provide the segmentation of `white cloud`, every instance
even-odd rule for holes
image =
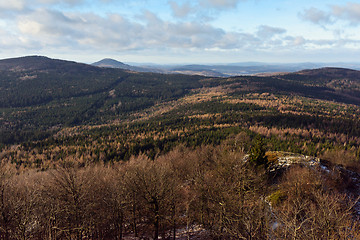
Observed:
[[[292,44],[295,46],[301,46],[305,44],[306,42],[305,38],[301,36],[298,36],[294,38]]]
[[[297,48],[304,48],[305,46],[308,42],[303,36],[287,36],[284,38],[284,42],[286,46]]]
[[[316,8],[312,7],[312,8],[306,9],[302,12],[298,14],[304,20],[309,21],[315,24],[320,25],[324,27],[328,25],[332,24],[340,20],[350,23],[352,25],[356,25],[360,24],[360,3],[350,2],[344,5],[332,5],[330,9],[326,11],[320,10]]]
[[[234,34],[226,32],[220,28],[216,28],[208,24],[192,22],[177,22],[164,21],[151,12],[145,12],[143,16],[144,25],[127,19],[120,15],[114,14],[103,17],[93,14],[65,14],[57,11],[42,9],[31,13],[18,19],[18,29],[22,34],[37,40],[44,46],[55,47],[61,42],[69,44],[69,48],[85,44],[90,48],[110,48],[116,50],[124,50],[154,48],[177,48],[184,49],[197,48],[201,49],[206,48],[220,47],[229,48],[226,43],[234,45]]]
[[[332,14],[336,17],[343,20],[349,21],[351,24],[356,25],[360,24],[360,3],[348,2],[345,6],[333,5],[332,8]]]
[[[21,33],[35,35],[39,34],[41,32],[42,24],[38,22],[30,20],[20,20],[18,23],[18,27],[21,32]]]
[[[315,24],[322,25],[332,24],[331,16],[330,14],[326,12],[313,7],[312,8],[306,9],[301,13],[298,15],[304,20],[309,21]]]
[[[205,23],[192,21],[176,22],[162,19],[152,12],[145,11],[141,17],[141,23],[134,20],[130,20],[118,14],[103,16],[90,13],[64,13],[54,10],[40,9],[17,18],[19,33],[25,41],[20,41],[24,46],[29,43],[37,42],[39,48],[53,49],[53,51],[60,47],[70,50],[77,49],[88,49],[94,51],[105,51],[109,52],[128,51],[161,50],[168,49],[172,51],[176,49],[183,51],[204,50],[235,51],[239,50],[260,51],[267,51],[305,47],[334,46],[333,42],[307,40],[301,36],[286,36],[287,29],[265,25],[260,25],[254,33],[226,31]]]
[[[192,7],[190,4],[190,3],[187,2],[181,5],[182,4],[179,4],[175,1],[169,1],[169,4],[172,10],[175,17],[183,18],[187,16],[191,13],[192,13],[194,9]]]
[[[34,41],[26,37],[17,34],[5,29],[0,27],[0,34],[1,36],[0,41],[0,45],[1,53],[8,53],[10,57],[19,52],[20,56],[22,51],[30,51],[35,49],[39,49],[39,45],[37,41]]]
[[[220,12],[232,10],[236,9],[240,2],[243,2],[247,0],[192,0],[194,1],[186,0],[169,0],[168,3],[172,11],[174,17],[183,19],[188,17],[192,17],[197,20],[206,21],[214,20],[218,16]]]
[[[25,0],[13,0],[9,1],[0,1],[0,10],[18,10],[16,11],[23,10],[25,7]]]
[[[258,36],[263,39],[268,39],[281,34],[286,33],[286,29],[274,27],[269,26],[265,25],[260,25],[262,26],[259,26],[257,33]]]

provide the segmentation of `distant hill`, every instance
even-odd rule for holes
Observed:
[[[106,58],[91,65],[102,67],[126,69],[127,70],[141,72],[149,72],[173,74],[199,75],[213,77],[225,77],[232,76],[253,75],[264,76],[275,75],[278,73],[290,73],[300,71],[304,69],[318,69],[324,67],[334,66],[346,68],[350,68],[360,70],[360,64],[352,63],[273,63],[251,62],[246,62],[223,64],[216,64],[212,65],[202,64],[176,65],[169,65],[133,64],[129,65],[110,58]]]
[[[360,71],[350,69],[342,68],[319,68],[321,69],[304,70],[294,73],[281,76],[281,78],[301,83],[303,85],[311,86],[321,88],[328,89],[326,94],[323,95],[329,97],[331,96],[338,101],[342,101],[350,103],[360,104]]]
[[[360,71],[354,70],[352,69],[342,68],[326,67],[324,68],[315,69],[303,70],[296,73],[298,74],[308,76],[313,76],[330,79],[339,78],[343,78],[350,79],[354,81],[360,82]]]
[[[72,61],[68,61],[56,59],[52,59],[44,56],[28,56],[24,57],[14,58],[0,60],[0,71],[12,71],[16,72],[27,71],[34,71],[43,70],[52,71],[56,70],[57,71],[61,71],[65,69],[71,69],[81,71],[95,71],[96,69],[89,65]]]
[[[141,66],[134,66],[127,64],[121,62],[110,58],[106,58],[102,60],[91,64],[91,65],[106,68],[118,68],[126,70],[134,71],[139,72],[149,72],[158,73],[175,74],[196,75],[216,77],[224,77],[229,75],[216,71],[212,70],[209,66],[197,67],[197,65],[182,66],[174,68],[169,67],[165,65],[160,65],[157,67]]]
[[[94,63],[91,64],[94,66],[96,66],[106,68],[116,68],[133,71],[142,72],[156,72],[158,73],[163,72],[157,69],[151,68],[140,67],[128,65],[116,60],[108,58],[106,58]]]
[[[216,76],[221,77],[229,76],[252,75],[268,73],[285,72],[295,72],[309,67],[309,64],[273,64],[259,63],[250,62],[246,63],[239,63],[219,65],[195,65],[197,64],[180,66],[173,68],[171,68],[170,71],[195,72],[201,72],[208,73],[206,72],[212,73],[212,76]],[[316,67],[316,65],[311,65],[311,66]]]
[[[321,69],[304,70],[297,72],[264,77],[252,77],[252,84],[255,85],[264,91],[271,92],[280,92],[284,94],[293,94],[310,97],[316,99],[321,99],[360,105],[360,80],[359,82],[360,71],[342,68],[319,68]]]
[[[191,65],[187,66],[186,66],[170,69],[172,70],[167,71],[167,73],[177,73],[191,75],[198,75],[212,77],[226,77],[230,76],[228,74],[224,74],[220,72],[210,69],[206,67],[191,67]]]
[[[243,62],[241,63],[218,64],[212,65],[197,64],[174,66],[169,66],[165,65],[161,66],[157,66],[158,69],[164,69],[168,73],[176,72],[180,72],[190,74],[202,74],[208,76],[226,77],[227,76],[255,75],[273,75],[277,73],[288,73],[300,71],[304,69],[318,69],[324,67],[334,66],[353,69],[360,70],[360,64],[352,63],[285,63],[272,63],[250,62]]]
[[[46,103],[53,100],[94,94],[109,88],[123,77],[127,75],[123,70],[117,69],[110,69],[106,70],[101,68],[85,64],[68,61],[60,60],[39,56],[25,57],[1,60],[0,65],[0,107],[16,107],[29,106]]]
[[[131,66],[115,60],[114,59],[106,58],[92,64],[93,65],[100,67],[104,67],[117,68],[127,68],[131,67]]]

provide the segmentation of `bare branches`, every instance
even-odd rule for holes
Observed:
[[[19,239],[124,239],[125,237],[161,239],[175,239],[181,236],[190,239],[194,233],[191,229],[203,234],[206,239],[359,239],[359,220],[354,218],[354,207],[358,200],[352,199],[350,194],[341,191],[336,173],[330,177],[315,168],[303,167],[291,167],[279,178],[269,178],[266,169],[256,168],[244,161],[244,154],[231,147],[218,147],[204,146],[194,150],[183,147],[179,147],[165,155],[152,160],[143,155],[131,158],[128,162],[105,165],[97,165],[82,167],[67,165],[42,172],[31,171],[16,172],[10,164],[0,165],[0,238],[8,240]]]

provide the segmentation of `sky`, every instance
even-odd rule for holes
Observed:
[[[209,63],[261,62],[276,63],[319,62],[360,62],[360,1],[327,0],[153,0],[0,0],[0,59],[31,55],[40,55],[56,58],[91,63],[106,58],[112,58],[124,62],[171,64],[196,63],[200,64]]]

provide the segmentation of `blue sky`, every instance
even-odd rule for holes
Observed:
[[[125,62],[183,63],[221,63],[254,61],[269,62],[359,62],[360,50],[360,1],[318,0],[148,0],[0,0],[0,58],[4,58],[31,55],[39,55],[90,63],[108,57]]]

